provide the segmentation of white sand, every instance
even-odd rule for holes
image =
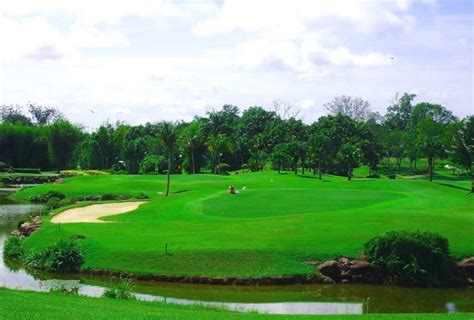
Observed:
[[[94,204],[87,206],[69,209],[62,212],[54,216],[51,220],[51,222],[56,223],[77,223],[81,222],[102,223],[110,222],[108,221],[98,220],[102,217],[115,215],[132,211],[136,209],[145,202],[122,202],[118,203]]]

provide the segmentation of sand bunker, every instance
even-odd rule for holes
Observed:
[[[94,204],[82,207],[69,209],[62,212],[54,216],[51,220],[51,222],[56,223],[77,223],[81,222],[102,223],[110,222],[108,221],[99,220],[99,218],[109,216],[115,215],[128,212],[136,209],[145,202],[121,202],[118,203]]]

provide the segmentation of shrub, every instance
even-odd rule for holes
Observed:
[[[109,175],[110,173],[104,171],[94,170],[84,170],[85,171],[82,171],[88,175],[94,176],[95,175]]]
[[[43,250],[27,254],[24,260],[27,267],[31,269],[40,270],[51,272],[70,273],[78,271],[84,260],[83,252],[76,241],[62,239]]]
[[[396,175],[395,174],[391,174],[387,176],[389,180],[390,179],[396,179]]]
[[[449,247],[448,240],[444,237],[434,232],[423,232],[393,231],[369,240],[365,245],[364,252],[367,257],[368,261],[372,263],[388,276],[396,277],[403,284],[418,285],[437,286],[448,283],[452,276],[452,268],[449,256]]]
[[[149,196],[143,192],[141,192],[134,198],[139,199],[149,199]]]
[[[43,203],[47,203],[53,198],[55,198],[59,200],[59,201],[65,199],[66,197],[64,193],[57,191],[48,191],[48,192],[40,194],[37,194],[30,197],[30,201],[33,202]]]
[[[20,260],[23,255],[25,251],[21,241],[20,237],[14,236],[10,236],[12,237],[7,238],[4,244],[3,255],[5,259],[7,259]]]
[[[6,168],[6,164],[4,162],[0,162],[0,172],[4,172]]]
[[[368,175],[367,178],[372,178],[379,179],[380,177],[380,175],[378,174],[371,174],[373,175]]]
[[[62,286],[52,288],[48,291],[51,293],[58,293],[70,295],[79,295],[79,287],[75,286],[70,287],[72,286],[60,285]]]
[[[108,193],[107,194],[103,194],[101,197],[101,200],[105,201],[108,200],[126,200],[132,198],[128,195],[122,194],[118,194]]]
[[[47,207],[50,208],[54,209],[59,208],[62,206],[61,203],[61,199],[55,197],[51,197],[46,204]]]
[[[226,163],[220,163],[218,166],[219,173],[223,174],[228,173],[228,172],[230,169],[230,165]]]
[[[77,170],[63,170],[59,172],[62,177],[73,177],[84,176],[88,176],[89,174],[85,172]]]
[[[41,174],[41,170],[38,168],[14,168],[14,172],[19,173],[39,174]]]
[[[126,300],[135,299],[135,297],[132,292],[134,285],[132,280],[128,278],[122,278],[121,276],[119,284],[116,286],[111,288],[107,288],[104,292],[103,296],[106,297],[116,299]]]
[[[167,168],[166,160],[163,156],[155,155],[147,155],[140,163],[140,167],[139,172],[142,174],[161,172]]]

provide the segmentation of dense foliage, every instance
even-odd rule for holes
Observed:
[[[132,292],[134,287],[133,281],[129,278],[121,277],[118,285],[110,288],[107,288],[104,292],[103,296],[109,298],[117,299],[122,300],[126,300],[135,299],[135,297]]]
[[[198,173],[204,170],[219,173],[240,169],[259,170],[270,163],[274,170],[291,170],[297,173],[311,170],[322,178],[323,172],[344,175],[350,178],[354,168],[364,164],[369,167],[369,175],[374,177],[381,161],[388,167],[389,174],[400,168],[402,159],[407,158],[410,162],[410,170],[414,173],[427,173],[433,178],[436,159],[444,159],[453,166],[471,173],[474,133],[472,129],[473,115],[461,121],[443,106],[427,102],[413,103],[416,95],[406,93],[396,97],[384,116],[371,111],[369,103],[358,97],[341,96],[326,104],[329,114],[307,124],[296,118],[297,112],[292,111],[291,105],[280,102],[275,103],[273,112],[258,106],[252,106],[242,112],[234,105],[224,105],[221,110],[210,111],[205,117],[196,117],[190,122],[164,122],[133,126],[119,122],[115,124],[106,123],[90,134],[80,127],[72,124],[52,108],[29,105],[30,117],[24,114],[21,108],[14,106],[1,106],[0,141],[0,160],[7,168],[14,167],[50,169],[79,169],[75,171],[62,171],[66,175],[82,175],[87,169],[104,170],[117,173],[144,174]],[[416,164],[421,157],[427,159],[429,166],[427,172],[420,172]]]
[[[66,240],[62,239],[42,250],[31,252],[25,254],[24,261],[29,268],[36,270],[42,270],[50,272],[70,273],[78,271],[84,260],[84,256],[82,250],[76,241],[72,240]]]
[[[20,237],[15,236],[11,236],[5,240],[3,251],[3,255],[5,259],[13,259],[17,260],[21,259],[21,258],[24,253],[24,248],[21,242],[21,241]]]
[[[375,237],[366,243],[364,252],[369,262],[373,263],[388,275],[394,277],[402,283],[407,284],[437,286],[447,283],[452,276],[452,268],[449,257],[449,246],[448,241],[445,237],[433,232],[414,232],[401,231],[397,232],[388,232],[381,236]]]

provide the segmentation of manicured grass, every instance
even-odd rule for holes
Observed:
[[[124,301],[105,298],[92,298],[54,293],[43,293],[0,289],[0,317],[7,319],[115,319],[220,319],[321,319],[341,320],[410,319],[472,319],[473,314],[379,314],[332,316],[287,316],[232,312],[221,309],[212,309],[196,306],[183,306],[170,304],[134,301]]]
[[[302,263],[307,259],[325,259],[343,255],[354,257],[359,255],[364,243],[374,236],[390,230],[434,230],[449,238],[453,255],[458,258],[474,254],[474,197],[468,193],[470,181],[459,181],[448,175],[437,176],[435,181],[431,183],[425,179],[356,179],[348,182],[344,177],[326,176],[322,182],[311,174],[296,176],[290,173],[280,174],[267,171],[259,173],[233,174],[229,176],[203,175],[172,175],[171,194],[167,199],[160,192],[165,190],[166,176],[139,176],[117,175],[68,178],[61,184],[42,185],[19,192],[14,196],[25,199],[36,193],[52,190],[62,191],[70,196],[111,193],[135,194],[142,191],[150,196],[150,201],[133,212],[104,218],[118,223],[98,224],[84,223],[55,225],[46,220],[41,230],[25,241],[27,247],[37,249],[46,246],[59,238],[75,234],[86,235],[81,243],[86,255],[85,268],[145,273],[184,275],[255,277],[314,273],[314,268]],[[231,183],[242,192],[238,195],[229,195],[226,190]],[[167,242],[169,255],[163,250]]]

